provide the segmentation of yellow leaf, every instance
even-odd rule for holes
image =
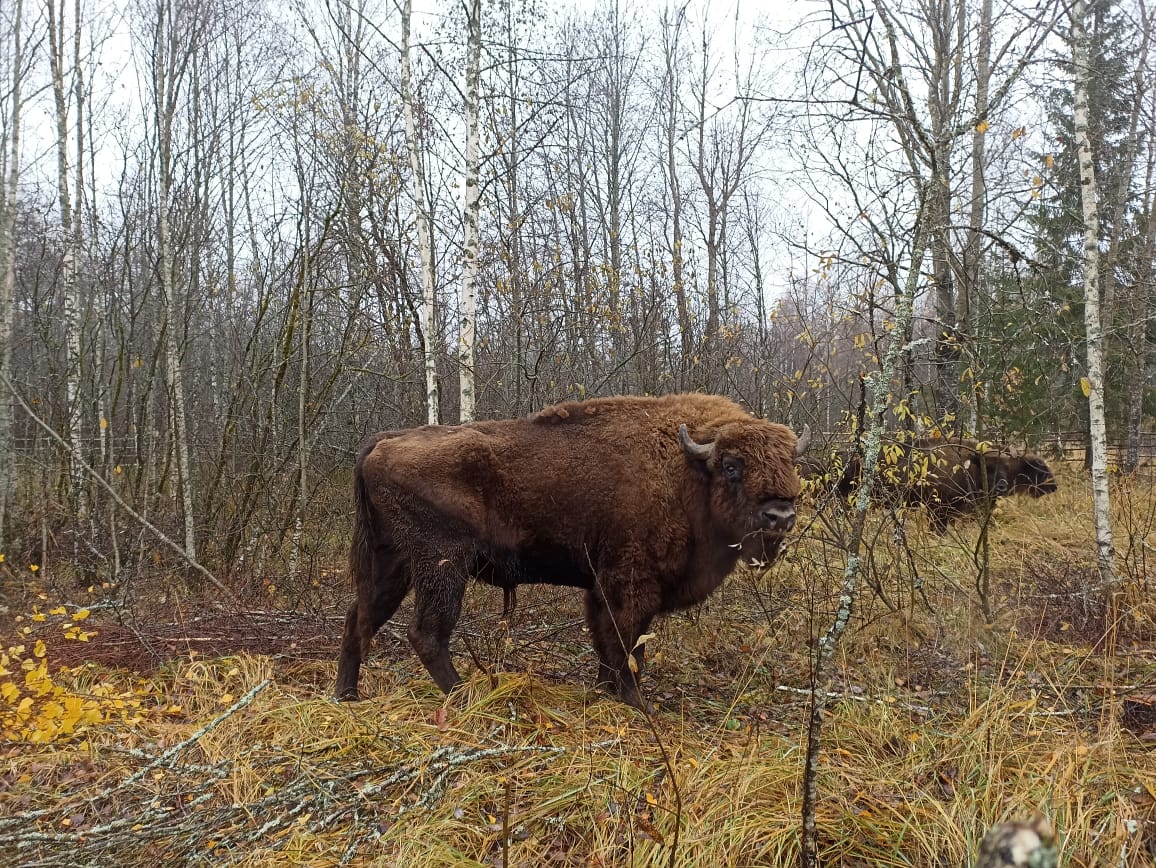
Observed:
[[[646,802],[650,805],[653,806],[657,805],[657,800],[653,794],[648,791],[645,795]]]
[[[74,613],[73,618],[75,620],[84,620],[90,616],[90,610],[86,609],[81,609]]]
[[[0,697],[6,702],[10,703],[14,702],[16,698],[20,696],[20,689],[11,681],[0,683]]]
[[[102,417],[100,420],[100,426],[101,430],[106,430],[108,426],[108,422],[107,418]]]
[[[30,572],[35,572],[39,570],[39,565],[35,564],[31,564],[29,567]]]
[[[1082,377],[1080,381],[1080,388],[1085,398],[1089,398],[1091,393],[1091,383],[1087,377]]]
[[[1049,154],[1045,158],[1045,164],[1048,169],[1052,169],[1054,166],[1055,160],[1053,155]]]
[[[986,132],[990,126],[990,124],[986,119],[981,121],[976,125],[975,130],[977,133],[982,134]]]
[[[42,639],[37,641],[33,651],[35,657],[42,658],[46,656],[46,646]]]
[[[35,613],[31,616],[31,620],[35,622],[45,622],[46,618],[45,614],[41,613]]]
[[[54,608],[49,611],[49,614],[56,615],[65,615],[67,611],[64,606],[59,606]]]

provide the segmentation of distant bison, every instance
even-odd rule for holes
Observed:
[[[1038,456],[1025,454],[985,441],[955,438],[945,440],[922,437],[909,444],[893,443],[884,446],[880,458],[878,484],[884,497],[905,505],[923,505],[928,511],[930,525],[937,533],[944,534],[950,520],[975,513],[983,507],[991,508],[998,497],[1016,494],[1040,497],[1058,490],[1056,480],[1049,466]],[[857,486],[861,473],[861,460],[853,456],[847,462],[837,482],[838,493],[847,495]]]
[[[460,614],[464,590],[470,577],[507,590],[524,583],[549,583],[585,589],[586,618],[599,660],[597,683],[630,705],[644,707],[636,685],[644,657],[639,641],[656,615],[702,603],[742,559],[761,564],[772,562],[795,521],[795,502],[801,488],[792,463],[799,443],[789,428],[753,417],[734,402],[718,395],[684,394],[653,398],[626,396],[560,404],[527,418],[385,432],[370,437],[355,466],[355,519],[349,566],[358,597],[346,617],[335,692],[338,699],[357,699],[359,668],[375,634],[413,587],[416,602],[407,637],[437,685],[446,693],[461,681],[449,654],[449,640]]]

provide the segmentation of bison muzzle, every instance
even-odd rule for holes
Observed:
[[[799,441],[789,428],[753,417],[733,401],[719,396],[687,394],[653,398],[626,396],[560,404],[527,418],[383,432],[369,438],[355,464],[355,518],[349,565],[357,596],[346,617],[335,691],[338,699],[357,699],[359,669],[379,628],[389,619],[412,588],[415,601],[407,638],[439,688],[448,693],[461,680],[449,654],[449,639],[458,620],[467,583],[471,577],[508,591],[521,584],[545,583],[583,588],[587,623],[599,662],[597,684],[633,706],[644,707],[637,686],[645,651],[638,641],[658,615],[702,603],[741,560],[758,565],[772,563],[793,526],[800,485],[793,466]]]

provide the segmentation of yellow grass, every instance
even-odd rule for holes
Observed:
[[[255,656],[178,660],[150,678],[92,666],[52,675],[62,694],[139,697],[132,713],[117,710],[45,745],[15,741],[0,749],[0,863],[4,864],[475,865],[785,865],[797,862],[809,643],[830,621],[843,563],[814,527],[767,576],[738,575],[701,611],[666,619],[655,638],[646,682],[659,707],[651,726],[640,714],[585,689],[594,667],[579,630],[522,644],[542,618],[528,593],[529,618],[504,641],[491,619],[474,628],[473,648],[494,674],[476,671],[450,699],[440,695],[408,651],[371,661],[363,686],[372,699],[337,705],[318,690],[334,678],[333,663]],[[855,621],[839,654],[839,689],[825,724],[819,815],[824,865],[966,866],[990,824],[1041,809],[1058,829],[1063,865],[1145,865],[1155,833],[1156,757],[1144,731],[1124,728],[1121,703],[1156,683],[1146,574],[1133,570],[1100,635],[1087,633],[1086,602],[1066,582],[1074,576],[1093,581],[1089,494],[1075,473],[1065,473],[1060,494],[1038,501],[1012,501],[1002,506],[992,533],[994,623],[985,623],[974,600],[974,525],[937,539],[917,514],[905,520],[908,555],[879,518],[874,567],[890,606],[865,587]],[[1132,517],[1117,517],[1118,542],[1150,535],[1135,506],[1153,497],[1147,486],[1127,491]],[[544,589],[549,610],[567,620],[580,611],[572,592]],[[494,608],[493,592],[478,591],[468,603],[474,609]],[[474,669],[460,644],[454,650],[462,668]],[[923,588],[911,587],[912,562]]]

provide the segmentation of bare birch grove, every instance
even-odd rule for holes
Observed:
[[[46,560],[90,492],[82,543],[85,576],[162,572],[168,561],[76,470],[81,457],[146,520],[239,586],[276,572],[313,593],[326,528],[345,507],[342,483],[359,440],[371,430],[529,414],[549,403],[599,394],[705,389],[734,395],[765,416],[821,427],[838,443],[856,431],[860,383],[874,378],[891,346],[902,348],[888,385],[895,436],[926,420],[958,434],[995,434],[1032,448],[1070,438],[1088,426],[1079,378],[1104,395],[1098,449],[1129,437],[1137,464],[1150,424],[1152,189],[1150,54],[1144,28],[1128,36],[1129,105],[1112,187],[1100,191],[1106,251],[1097,270],[1091,237],[1063,222],[1071,193],[1088,187],[1065,165],[1042,93],[1056,78],[1040,70],[1063,10],[990,0],[902,6],[841,2],[782,31],[693,3],[661,10],[617,0],[589,9],[541,10],[530,1],[427,9],[371,2],[240,7],[158,0],[126,7],[127,58],[97,35],[100,11],[55,0],[5,34],[4,183],[0,223],[4,373],[70,445],[65,451],[21,414],[0,413],[5,539]],[[35,148],[22,146],[22,107],[36,106]],[[913,215],[920,214],[925,269],[913,271]],[[1093,87],[1085,109],[1092,134],[1105,108]]]

